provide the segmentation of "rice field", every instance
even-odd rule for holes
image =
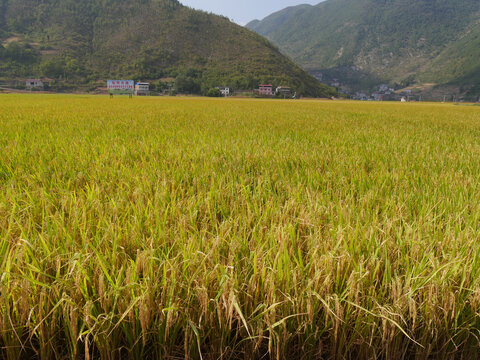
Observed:
[[[445,104],[151,98],[27,95],[0,95],[0,355],[2,359],[377,359],[471,359],[480,357],[480,107]]]

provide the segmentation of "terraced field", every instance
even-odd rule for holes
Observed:
[[[0,358],[87,359],[151,358],[166,359],[345,359],[476,358],[480,353],[480,107],[443,104],[422,104],[204,99],[116,98],[82,96],[0,95]]]

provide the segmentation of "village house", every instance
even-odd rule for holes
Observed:
[[[230,88],[228,87],[217,87],[217,89],[219,89],[222,96],[224,97],[228,97],[230,94]]]
[[[291,94],[291,88],[287,86],[278,86],[276,89],[276,94],[282,96],[290,96]]]
[[[379,91],[382,92],[390,91],[389,90],[389,86],[385,84],[381,84],[379,87]]]
[[[361,92],[357,92],[353,97],[353,99],[358,100],[365,101],[369,100],[369,98],[366,93]]]
[[[144,82],[140,82],[135,84],[135,96],[146,96],[150,94],[149,83]]]
[[[42,90],[44,89],[44,85],[42,81],[39,79],[27,79],[26,82],[26,89],[28,90],[37,89]]]
[[[384,96],[385,95],[380,92],[373,92],[371,96],[372,97],[374,101],[383,101]]]
[[[264,84],[263,85],[259,85],[258,93],[261,95],[268,96],[273,96],[273,85],[267,84],[269,85]]]

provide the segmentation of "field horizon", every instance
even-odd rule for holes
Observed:
[[[480,315],[480,107],[433,103],[382,103],[345,101],[182,98],[137,98],[78,95],[8,95],[0,96],[0,358],[79,359],[373,359],[464,359],[479,357]]]

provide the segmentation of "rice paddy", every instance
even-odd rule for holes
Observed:
[[[199,99],[26,95],[0,95],[0,358],[79,359],[374,359],[479,358],[480,345],[480,108],[445,104]]]

